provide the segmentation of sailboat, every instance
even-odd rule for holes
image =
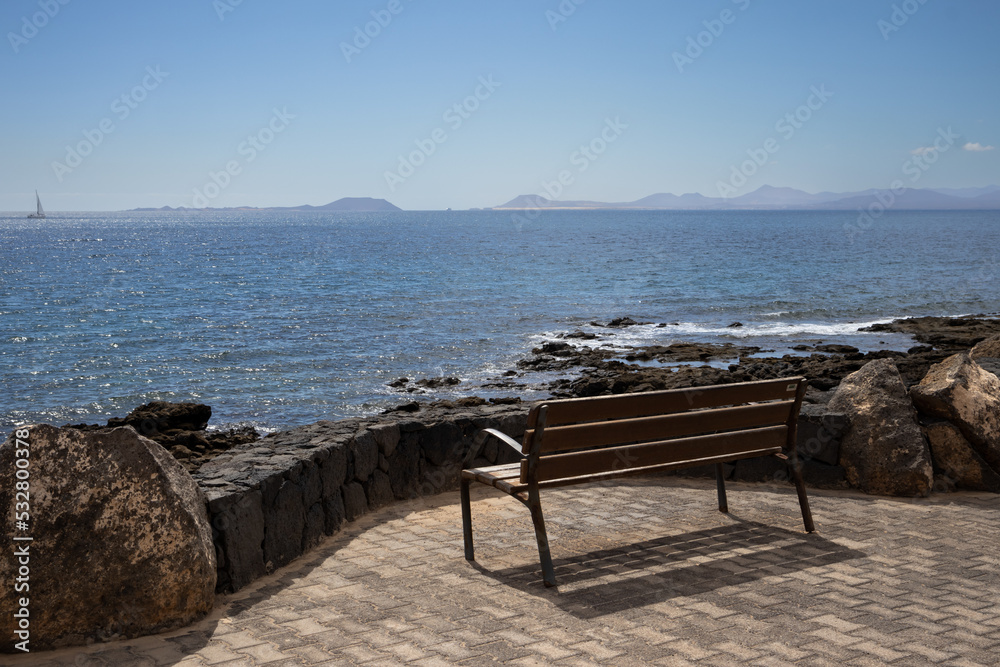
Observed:
[[[39,196],[36,189],[36,196],[37,212],[33,214],[30,214],[26,217],[31,218],[39,218],[43,219],[47,217],[46,216],[42,207]]]

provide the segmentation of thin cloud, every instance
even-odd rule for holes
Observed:
[[[910,151],[911,155],[923,155],[937,150],[932,146],[928,147],[919,147]]]
[[[989,151],[994,150],[994,146],[990,145],[983,146],[983,145],[977,142],[975,143],[970,142],[963,145],[963,150],[977,152]]]

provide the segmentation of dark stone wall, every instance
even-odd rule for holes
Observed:
[[[495,438],[487,438],[474,462],[465,462],[479,429],[495,428],[520,441],[525,429],[529,405],[497,405],[455,410],[426,410],[421,413],[390,414],[371,420],[324,421],[269,436],[233,449],[205,464],[192,475],[206,493],[218,561],[218,592],[233,592],[301,555],[348,522],[395,501],[426,496],[458,488],[461,468],[517,461],[517,456]],[[808,486],[844,487],[844,469],[836,464],[844,417],[819,406],[803,406],[798,429],[798,445]],[[729,476],[740,481],[789,483],[784,462],[768,456],[725,466]],[[714,476],[714,466],[703,470],[691,469],[680,474]]]
[[[324,421],[272,435],[235,448],[206,463],[192,475],[206,494],[218,561],[218,592],[232,592],[298,557],[349,522],[394,501],[430,495],[457,488],[462,467],[512,462],[518,458],[491,438],[474,462],[465,462],[480,428],[498,428],[518,440],[523,436],[529,405],[496,405],[457,410],[426,410],[419,414],[390,414],[371,420]]]

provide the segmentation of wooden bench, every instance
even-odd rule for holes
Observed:
[[[719,511],[728,512],[722,463],[773,454],[789,462],[806,531],[815,531],[796,454],[796,425],[806,386],[806,378],[794,378],[620,395],[544,401],[531,409],[522,444],[495,429],[484,429],[476,440],[479,446],[491,435],[514,449],[522,459],[517,463],[462,470],[461,497],[466,560],[474,560],[471,518],[470,485],[474,481],[490,485],[518,499],[528,507],[532,516],[545,586],[555,586],[555,576],[539,498],[540,489],[593,482],[629,475],[715,464]],[[474,460],[477,446],[467,460]]]

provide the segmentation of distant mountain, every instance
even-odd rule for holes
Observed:
[[[774,187],[765,185],[750,193],[729,199],[730,206],[741,207],[745,206],[750,208],[763,207],[778,207],[782,208],[803,206],[808,207],[842,198],[845,195],[827,192],[812,194],[789,187]]]
[[[182,207],[174,208],[167,206],[159,208],[141,208],[131,209],[135,211],[216,211],[239,210],[270,211],[325,211],[348,212],[389,212],[402,210],[384,199],[377,199],[366,197],[346,197],[322,206],[303,205],[292,207],[238,207],[208,208],[202,209]]]
[[[305,205],[297,207],[285,208],[276,208],[272,210],[305,210],[328,211],[376,212],[399,211],[403,210],[384,199],[377,199],[366,197],[346,197],[325,205],[319,206],[315,206]]]
[[[978,204],[983,208],[1000,208],[1000,188],[995,190],[974,198],[970,202]]]
[[[549,208],[577,208],[581,209],[592,208],[621,208],[627,206],[626,204],[620,204],[592,201],[572,201],[552,200],[540,195],[521,195],[500,206],[493,208],[500,209],[526,209]]]
[[[972,188],[934,188],[933,191],[952,196],[972,198],[979,197],[983,195],[995,192],[1000,191],[1000,186],[993,185],[991,186]]]
[[[713,198],[709,198],[697,193],[687,193],[680,196],[668,193],[658,193],[630,203],[625,207],[632,208],[669,209],[687,209],[718,208],[724,200]]]
[[[982,201],[977,198],[957,197],[926,189],[907,189],[898,195],[885,189],[860,196],[850,196],[825,203],[817,208],[840,210],[866,209],[874,203],[878,203],[889,209],[900,210],[939,210],[1000,208],[1000,200],[993,204],[986,200]]]
[[[614,203],[587,201],[558,201],[535,195],[521,195],[493,209],[526,209],[549,208],[578,209],[641,209],[664,210],[841,210],[864,209],[875,203],[897,210],[951,210],[1000,209],[1000,187],[953,189],[907,189],[898,194],[885,190],[872,189],[858,192],[837,193],[825,192],[813,194],[792,188],[776,187],[765,185],[750,193],[731,198],[707,197],[697,193],[678,195],[660,192],[632,202]]]

